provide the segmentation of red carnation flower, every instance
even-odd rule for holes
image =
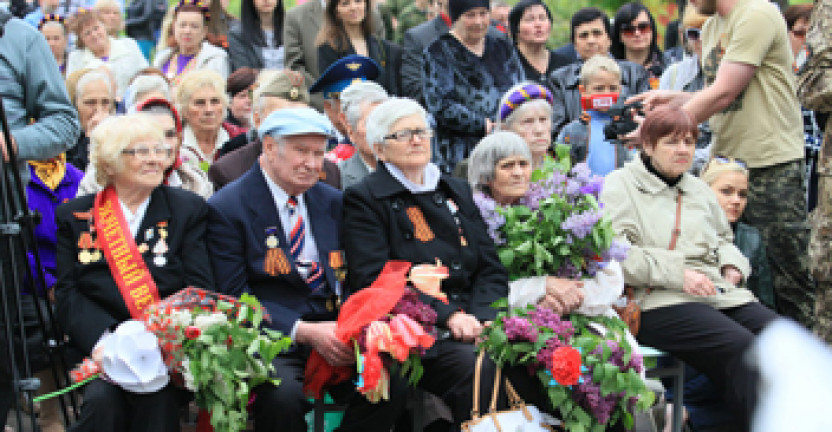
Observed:
[[[192,326],[188,326],[185,330],[184,334],[186,338],[191,339],[195,339],[199,337],[201,333],[201,331],[198,327]]]
[[[550,371],[553,377],[558,384],[565,386],[577,385],[581,372],[581,356],[579,351],[570,346],[564,346],[555,349],[552,355],[552,365]]]

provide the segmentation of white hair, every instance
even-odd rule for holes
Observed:
[[[142,75],[135,78],[131,84],[127,87],[125,97],[125,105],[128,109],[128,111],[133,112],[137,101],[141,100],[145,94],[157,91],[165,95],[165,99],[170,100],[170,87],[168,83],[163,77],[156,75]]]
[[[90,83],[101,81],[105,82],[109,94],[111,98],[115,97],[111,79],[109,75],[101,71],[93,70],[86,73],[77,81],[75,88],[75,99],[74,103],[77,105],[83,96],[83,89]]]
[[[356,128],[361,116],[362,110],[369,105],[385,102],[390,98],[385,89],[377,83],[372,81],[361,81],[350,85],[343,90],[340,95],[341,111],[345,116],[347,121],[351,127]]]
[[[468,162],[468,180],[474,190],[486,191],[486,186],[494,180],[495,167],[500,160],[513,156],[522,156],[530,160],[532,156],[528,146],[523,138],[513,132],[505,131],[499,131],[487,136],[478,143],[470,155]]]
[[[428,126],[428,118],[427,113],[419,103],[411,99],[398,97],[392,97],[378,106],[371,112],[366,121],[366,134],[367,144],[375,151],[375,144],[385,145],[385,141],[384,136],[388,135],[393,124],[403,118],[414,115],[420,115],[424,121],[425,125]]]

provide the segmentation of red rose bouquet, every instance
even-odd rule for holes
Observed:
[[[389,261],[373,284],[351,295],[342,305],[337,322],[336,334],[341,341],[355,347],[357,371],[358,375],[357,388],[367,399],[374,403],[389,397],[390,368],[397,368],[415,385],[422,376],[421,356],[433,345],[436,319],[435,311],[419,300],[417,291],[447,301],[440,289],[441,280],[448,276],[447,269],[440,264],[412,266],[409,262]],[[353,370],[346,367],[332,367],[317,352],[313,352],[307,363],[304,390],[313,397],[321,397],[324,387],[341,382],[352,376]]]

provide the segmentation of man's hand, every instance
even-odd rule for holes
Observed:
[[[684,279],[683,290],[687,293],[696,296],[710,296],[716,294],[716,290],[712,281],[702,273],[694,270],[684,269]]]
[[[681,91],[663,90],[652,90],[650,91],[638,94],[627,99],[625,103],[629,104],[636,102],[641,102],[645,113],[646,113],[660,106],[673,103],[680,106],[689,100],[694,93],[690,93]]]
[[[9,155],[7,150],[7,146],[5,145],[5,141],[4,137],[2,133],[0,133],[0,149],[2,149],[2,152],[3,158],[5,162],[9,162]],[[16,141],[13,136],[11,145],[13,150],[16,155],[17,152],[17,146]]]
[[[732,265],[727,265],[722,267],[721,272],[724,279],[735,286],[739,286],[743,279],[743,276],[739,269]]]
[[[563,314],[571,312],[577,308],[582,304],[584,298],[584,294],[582,290],[583,282],[553,277],[546,277],[546,295],[540,300],[539,305],[550,309],[559,314]]]
[[[454,338],[463,342],[474,342],[483,330],[483,326],[477,318],[464,312],[459,311],[453,313],[448,319],[446,323]]]
[[[355,362],[354,350],[339,340],[335,335],[336,322],[307,322],[299,321],[297,327],[295,335],[298,343],[312,346],[317,351],[321,354],[328,363],[334,366],[347,366]]]

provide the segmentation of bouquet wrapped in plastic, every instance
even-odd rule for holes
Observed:
[[[358,375],[357,390],[373,403],[389,398],[389,383],[391,368],[395,368],[415,386],[423,374],[420,358],[434,343],[436,315],[434,310],[420,301],[416,290],[448,302],[440,288],[441,280],[448,277],[448,269],[440,265],[420,265],[411,267],[411,263],[400,261],[389,261],[372,285],[353,294],[342,305],[337,322],[336,335],[342,342],[355,347],[357,371]],[[335,367],[327,363],[317,352],[313,352],[307,363],[304,390],[311,396],[320,397],[325,387],[349,379],[354,371],[347,367]]]

